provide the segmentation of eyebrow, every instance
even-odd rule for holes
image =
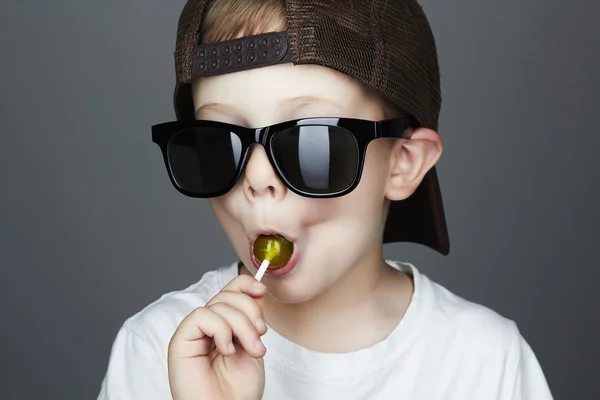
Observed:
[[[292,103],[294,107],[300,107],[317,103],[325,103],[339,107],[340,105],[330,100],[325,99],[317,96],[306,95],[304,96],[298,96],[289,98],[283,101],[286,103]]]
[[[235,107],[230,104],[226,103],[209,102],[202,105],[195,110],[195,114],[197,115],[201,110],[206,109],[212,109],[214,110],[223,109],[231,111],[234,111]]]
[[[298,108],[314,104],[325,103],[336,107],[340,107],[340,105],[330,100],[324,99],[316,96],[306,95],[298,96],[292,97],[285,99],[282,103],[286,105],[291,104],[294,108]],[[201,110],[208,109],[223,111],[235,112],[236,107],[228,103],[210,102],[202,105],[195,110],[195,115],[198,115]]]

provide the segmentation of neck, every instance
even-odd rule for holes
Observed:
[[[412,281],[402,273],[395,271],[383,261],[381,246],[375,246],[372,250],[350,267],[344,275],[319,296],[306,302],[295,304],[282,303],[271,297],[265,299],[264,310],[267,321],[272,328],[293,342],[316,351],[327,352],[346,352],[368,347],[386,338],[403,316],[412,295]],[[344,332],[353,332],[352,335],[343,335]]]

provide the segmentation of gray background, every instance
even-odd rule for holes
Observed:
[[[0,265],[3,271],[0,286],[1,399],[95,399],[99,390],[114,337],[123,321],[165,292],[188,286],[208,270],[231,262],[236,256],[205,202],[182,197],[170,186],[158,148],[150,142],[150,125],[172,119],[173,57],[177,17],[185,1],[133,0],[76,1],[2,0],[0,7],[0,131]],[[598,285],[600,261],[598,246],[600,168],[595,160],[600,145],[597,130],[600,59],[599,3],[594,1],[507,0],[501,1],[423,1],[438,41],[444,98],[440,130],[446,144],[439,171],[451,235],[451,256],[442,257],[425,248],[410,244],[386,246],[386,256],[413,262],[429,276],[464,297],[483,304],[516,321],[538,357],[557,399],[600,399]]]

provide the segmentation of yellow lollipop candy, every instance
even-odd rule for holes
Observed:
[[[267,236],[260,236],[254,243],[253,253],[260,264],[265,260],[269,261],[268,269],[279,269],[286,265],[289,261],[293,253],[293,243],[278,235],[271,235]]]

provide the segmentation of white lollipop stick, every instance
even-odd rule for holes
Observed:
[[[269,265],[269,260],[265,259],[262,263],[257,272],[255,276],[255,279],[260,282]]]

